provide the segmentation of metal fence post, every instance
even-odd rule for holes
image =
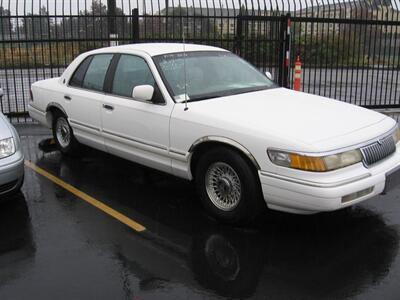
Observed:
[[[237,55],[241,55],[242,44],[243,32],[243,20],[240,12],[237,16],[236,21],[237,22],[236,27],[235,46],[234,45],[235,52]]]
[[[114,46],[118,45],[118,35],[116,31],[116,5],[115,0],[107,0],[107,9],[108,29],[108,36],[110,40],[110,46]]]
[[[279,51],[280,55],[279,68],[278,82],[280,86],[284,87],[289,88],[289,84],[290,62],[290,58],[291,28],[291,18],[290,14],[280,16],[281,17],[280,40],[280,47]]]
[[[284,43],[285,39],[285,35],[286,21],[285,16],[281,16],[280,26],[279,33],[279,56],[278,75],[278,82],[279,86],[283,86],[284,69],[283,66],[284,66],[285,50],[284,52],[285,47]]]
[[[287,88],[290,88],[290,81],[289,79],[291,64],[291,16],[289,12],[286,16],[286,29],[285,50],[285,58],[284,73],[284,77],[283,86]]]
[[[132,42],[134,43],[138,43],[140,38],[139,33],[140,33],[139,28],[139,13],[137,8],[136,8],[132,10]]]

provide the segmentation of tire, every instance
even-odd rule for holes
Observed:
[[[266,207],[265,203],[263,199],[258,176],[253,167],[238,153],[230,148],[220,147],[211,150],[200,157],[195,172],[195,178],[196,190],[203,205],[210,214],[217,219],[225,223],[236,224],[246,224],[252,221],[264,211]]]
[[[52,127],[53,137],[58,148],[63,154],[70,155],[77,155],[80,147],[79,143],[74,136],[71,126],[69,125],[68,118],[62,113],[58,111],[54,113]]]
[[[1,204],[9,202],[14,201],[15,195],[16,195],[21,192],[21,189],[24,182],[24,175],[22,175],[22,176],[19,180],[18,184],[11,190],[4,194],[0,196],[0,204]]]

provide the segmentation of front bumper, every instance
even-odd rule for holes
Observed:
[[[19,150],[11,156],[1,159],[0,160],[0,199],[7,195],[19,189],[22,184],[24,176],[24,156],[21,150]]]
[[[329,183],[308,182],[304,180],[296,179],[260,171],[259,174],[263,195],[268,207],[271,209],[302,214],[310,214],[325,211],[332,211],[347,207],[368,199],[380,194],[384,191],[386,178],[386,174],[399,167],[400,167],[400,150],[398,146],[396,152],[390,156],[367,169],[361,163],[352,169],[351,175],[342,172],[336,178],[336,180]],[[369,188],[373,188],[368,194],[358,197],[350,201],[344,201],[343,197],[360,191],[364,191]],[[354,168],[361,170],[358,176],[354,176]]]

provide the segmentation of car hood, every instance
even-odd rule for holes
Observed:
[[[267,138],[273,136],[275,140],[286,141],[286,144],[302,145],[301,149],[289,149],[308,151],[327,151],[358,144],[375,138],[391,130],[396,122],[392,119],[380,113],[357,106],[324,97],[298,92],[283,88],[274,89],[229,96],[189,103],[190,110],[201,118],[201,115],[216,127],[225,127],[235,131]]]

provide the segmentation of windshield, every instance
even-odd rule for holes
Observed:
[[[200,51],[198,52],[192,52],[167,54],[154,57],[154,60],[163,78],[172,97],[177,101],[181,101],[185,100],[185,91],[189,101],[193,101],[242,93],[272,88],[276,87],[274,83],[254,67],[239,57],[229,52],[215,51]],[[184,65],[186,65],[186,77],[184,71]],[[186,78],[186,92],[185,89],[185,76]]]

